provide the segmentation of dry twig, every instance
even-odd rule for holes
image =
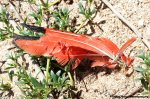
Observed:
[[[146,44],[146,46],[150,51],[150,44],[147,39],[143,37],[142,33],[140,33],[136,27],[130,22],[123,17],[120,13],[116,11],[112,5],[106,0],[102,0],[102,2],[106,4],[116,15],[116,16],[128,26],[138,37],[139,38],[141,39],[144,44],[145,46]]]
[[[142,85],[140,86],[135,89],[130,93],[124,96],[130,97],[134,95],[143,89],[143,86]]]

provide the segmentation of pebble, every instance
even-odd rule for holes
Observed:
[[[141,29],[141,27],[144,27],[144,21],[145,20],[141,19],[138,21],[138,25]]]

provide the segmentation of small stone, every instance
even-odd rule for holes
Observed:
[[[144,27],[144,21],[145,20],[141,19],[138,21],[138,25],[141,29],[141,27]]]
[[[133,74],[134,70],[132,67],[130,68],[126,71],[126,76],[129,77]]]

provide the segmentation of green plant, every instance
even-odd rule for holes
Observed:
[[[54,19],[55,17],[55,22],[53,26],[55,28],[61,30],[67,30],[67,29],[69,25],[69,15],[70,11],[66,8],[62,9],[57,10],[59,11],[54,11],[53,14]]]
[[[54,5],[60,2],[62,0],[55,0],[54,2],[50,3],[49,4],[49,0],[46,1],[46,3],[42,0],[40,0],[42,4],[44,11],[45,9],[48,13],[49,12],[49,8]]]
[[[7,72],[10,79],[10,80],[4,78],[0,78],[3,80],[0,82],[0,90],[4,91],[3,92],[7,91],[11,92],[12,86],[13,85],[12,80],[14,75],[15,75],[13,70],[11,70],[15,68],[18,69],[18,67],[21,65],[19,65],[17,60],[22,54],[23,53],[18,53],[14,54],[10,53],[12,54],[8,56],[7,60],[11,60],[13,62],[9,64],[8,63],[7,67],[5,67],[6,72]],[[3,82],[4,80],[5,84]]]
[[[27,74],[26,70],[24,68],[20,68],[16,75],[19,79],[20,80],[16,83],[24,93],[26,98],[45,98],[45,99],[49,97],[50,94],[53,94],[53,96],[57,95],[52,93],[57,93],[58,96],[59,94],[59,93],[69,88],[70,86],[68,76],[67,77],[65,73],[63,74],[61,74],[61,71],[56,72],[56,75],[51,69],[50,77],[51,77],[47,83],[46,79],[45,79],[41,82],[38,81],[37,78],[32,77],[31,75]]]
[[[4,25],[4,27],[1,27],[0,30],[0,40],[5,40],[7,38],[13,37],[14,33],[14,29],[12,25],[9,23],[9,18],[10,16],[6,8],[1,8],[0,11],[0,23],[1,21]]]
[[[145,92],[144,93],[149,95],[150,98],[150,53],[145,53],[139,56],[143,61],[142,63],[141,61],[141,65],[144,65],[144,67],[140,67],[140,66],[134,69],[137,71],[141,73],[142,77],[138,79],[141,81],[141,82],[145,90]]]
[[[9,11],[8,13],[7,7],[4,7],[0,9],[0,22],[3,23],[4,27],[1,27],[0,30],[0,40],[4,40],[8,38],[12,38],[16,33],[17,35],[20,34],[26,36],[34,36],[38,37],[42,35],[43,34],[38,34],[31,31],[29,31],[25,29],[21,26],[17,24],[15,25],[17,25],[16,28],[10,23],[10,20],[12,16],[10,16]],[[37,15],[36,13],[32,13],[31,16],[34,17],[35,21],[36,19],[36,24],[41,25],[42,19],[42,11],[43,10],[39,9]],[[24,22],[25,23],[26,23],[28,19],[27,17],[23,20]],[[17,30],[17,34],[16,32]]]
[[[18,58],[24,54],[25,53],[22,52],[18,53],[12,53],[8,56],[7,60],[11,60],[12,62],[13,63],[9,63],[8,66],[7,68],[6,66],[6,70],[9,70],[13,68],[17,68],[21,65],[18,63]]]
[[[79,6],[79,13],[83,15],[84,15],[85,18],[90,20],[91,19],[93,14],[95,13],[95,9],[92,9],[91,7],[92,0],[91,1],[89,0],[88,1],[88,6],[84,7],[80,1]]]
[[[58,89],[56,90],[60,92],[65,90],[70,87],[70,81],[68,75],[66,77],[66,73],[63,73],[63,75],[61,70],[60,70],[55,73],[51,70],[50,74],[51,78],[51,82],[50,83],[53,87],[53,89]]]
[[[37,98],[46,97],[46,93],[50,93],[48,92],[52,89],[45,87],[45,86],[44,84],[37,81],[37,79],[28,74],[27,73],[25,69],[23,68],[19,68],[19,69],[16,75],[18,77],[19,81],[15,83],[20,87],[21,91],[22,89],[22,93],[23,91],[26,98],[27,98],[31,97],[29,98],[33,97],[31,98]]]
[[[35,20],[35,23],[40,26],[41,26],[43,15],[43,11],[41,7],[42,6],[40,6],[37,12],[34,12],[28,15],[32,16]]]
[[[87,0],[87,3],[88,5],[84,7],[82,3],[80,1],[79,6],[79,13],[83,15],[85,18],[82,23],[81,23],[79,27],[75,32],[77,33],[84,25],[88,23],[88,21],[92,19],[93,14],[95,13],[95,9],[93,8],[92,10],[91,5],[93,1],[94,0]]]
[[[53,72],[52,68],[50,68],[52,64],[50,64],[52,59],[48,58],[46,69],[43,70],[46,71],[45,78],[43,81],[38,81],[37,78],[32,76],[31,74],[27,73],[26,69],[25,68],[25,64],[19,64],[17,59],[25,53],[20,52],[18,53],[9,55],[8,60],[9,58],[12,62],[12,63],[7,65],[9,66],[5,69],[8,71],[9,76],[12,82],[12,80],[15,75],[18,79],[18,82],[17,80],[16,84],[21,90],[24,94],[25,98],[37,98],[41,99],[42,98],[46,99],[52,96],[57,97],[60,95],[58,94],[64,91],[69,89],[71,85],[71,80],[69,78],[68,72],[66,72],[63,70],[59,70],[55,73],[56,72]],[[4,91],[10,90],[11,87],[9,83],[5,84],[1,83],[1,87],[0,88]],[[11,69],[15,68],[18,71],[16,72],[15,72]]]
[[[2,79],[0,86],[0,90],[4,91],[8,91],[12,89],[12,87],[10,83],[6,83],[4,84]]]

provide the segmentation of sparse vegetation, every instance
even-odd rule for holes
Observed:
[[[50,62],[52,62],[52,58],[46,58],[43,57],[39,60],[44,60],[44,62],[46,62],[45,59],[47,59],[47,63],[42,63],[40,63],[41,70],[46,72],[45,74],[45,78],[43,81],[39,81],[29,73],[28,73],[26,69],[26,65],[24,63],[22,64],[18,63],[18,58],[20,58],[25,54],[23,51],[19,51],[14,54],[9,55],[8,59],[12,61],[6,68],[7,71],[9,75],[11,81],[13,81],[13,78],[17,76],[18,80],[16,84],[20,89],[23,93],[24,95],[23,97],[28,99],[29,98],[35,98],[44,99],[52,97],[59,97],[59,94],[70,90],[74,85],[74,84],[72,76],[67,64],[64,68],[59,67],[57,63],[54,64]],[[58,0],[54,2],[50,3],[49,4],[49,0],[45,1],[41,0],[41,5],[39,5],[37,12],[32,12],[24,19],[24,23],[28,23],[29,16],[30,17],[34,19],[34,23],[38,26],[42,26],[43,19],[45,15],[49,18],[49,14],[50,15],[55,19],[53,24],[51,24],[51,28],[52,27],[59,30],[68,31],[74,31],[76,27],[72,28],[70,23],[70,19],[69,15],[71,11],[70,11],[66,8],[60,9],[53,11],[49,10],[50,7],[60,2],[62,0]],[[17,28],[16,28],[9,22],[11,17],[6,7],[2,8],[1,9],[0,16],[0,20],[4,25],[5,26],[0,28],[0,40],[4,40],[10,38],[12,38],[14,35],[19,34],[25,36],[33,36],[37,37],[42,36],[42,34],[31,32],[33,31],[28,30],[21,26],[19,24]],[[82,2],[79,3],[80,14],[82,14],[85,18],[84,22],[91,19],[91,16],[94,14],[95,10],[91,10],[91,6],[92,1],[87,1],[88,5],[89,5],[88,8],[83,7]],[[9,83],[4,84],[2,79],[1,86],[1,90],[6,91],[11,90],[11,83],[7,82]],[[27,2],[31,4],[36,4],[36,0],[27,0],[24,2]],[[80,25],[78,30],[77,31],[77,32],[84,26]],[[38,58],[34,57],[31,59],[35,60]],[[15,33],[15,29],[17,29],[18,33]],[[57,68],[55,71],[53,70],[56,66]],[[49,26],[48,22],[46,22],[48,27]],[[64,95],[67,99],[68,96]],[[73,97],[71,96],[69,96],[69,97]]]
[[[41,81],[39,80],[37,76],[33,76],[32,73],[29,72],[27,68],[28,67],[26,63],[22,62],[23,63],[18,62],[19,58],[21,58],[27,53],[22,50],[18,49],[16,50],[14,55],[14,53],[10,55],[9,54],[8,60],[12,61],[5,67],[5,71],[8,75],[10,81],[5,81],[5,79],[1,78],[0,85],[0,89],[2,92],[0,95],[5,92],[11,92],[13,87],[12,85],[15,84],[21,90],[23,94],[22,98],[28,99],[35,98],[41,99],[54,98],[56,99],[60,97],[60,95],[64,99],[70,99],[79,98],[78,92],[76,93],[74,92],[76,87],[75,84],[75,80],[73,76],[75,75],[72,71],[71,65],[70,65],[68,61],[63,68],[57,61],[54,57],[47,57],[43,56],[39,57],[30,55],[29,57],[31,57],[31,61],[36,61],[40,69],[40,71],[44,76],[45,78]],[[81,23],[76,24],[72,25],[72,20],[70,14],[74,9],[70,10],[66,7],[60,8],[54,7],[58,4],[64,0],[56,0],[53,2],[48,1],[50,0],[43,1],[45,0],[39,0],[40,3],[37,4],[37,0],[24,0],[22,1],[32,5],[37,6],[37,8],[35,12],[34,10],[29,14],[21,21],[19,22],[33,24],[36,26],[44,27],[42,26],[43,24],[48,28],[52,28],[63,31],[69,32],[73,32],[78,34],[82,34],[88,31],[88,30],[85,26],[91,21],[92,21],[94,16],[96,12],[96,8],[91,5],[94,5],[94,0],[82,0],[78,2],[78,15],[81,15],[82,17]],[[11,15],[7,7],[10,3],[6,4],[0,8],[0,22],[4,26],[0,27],[0,41],[3,41],[12,38],[16,35],[28,36],[33,37],[41,37],[45,34],[40,33],[36,33],[25,28],[19,24],[15,20]],[[136,70],[141,73],[142,77],[138,79],[141,81],[141,82],[145,90],[144,93],[150,97],[150,54],[144,54],[138,57],[140,57],[143,61],[141,64],[145,67],[139,66]],[[120,59],[125,57],[123,56],[122,58],[122,51],[120,56],[119,53],[117,59]],[[17,23],[15,27],[10,21],[12,20]],[[13,82],[13,81],[16,76],[17,80],[18,81]],[[100,57],[104,60],[104,56]],[[109,65],[113,65],[110,61]],[[54,6],[53,10],[50,9]],[[82,2],[86,2],[85,4]],[[128,59],[124,59],[125,61]],[[107,65],[109,64],[104,64]]]
[[[138,79],[141,81],[141,82],[144,88],[145,89],[144,94],[147,94],[150,98],[150,54],[148,53],[144,53],[138,57],[140,58],[144,61],[142,62],[141,63],[142,66],[137,67],[136,70],[141,73],[142,77]]]
[[[0,22],[2,22],[4,26],[5,27],[0,28],[0,40],[5,40],[5,39],[13,37],[14,33],[14,29],[12,25],[12,23],[11,25],[9,21],[11,17],[9,14],[9,13],[6,8],[1,8],[0,11]]]

